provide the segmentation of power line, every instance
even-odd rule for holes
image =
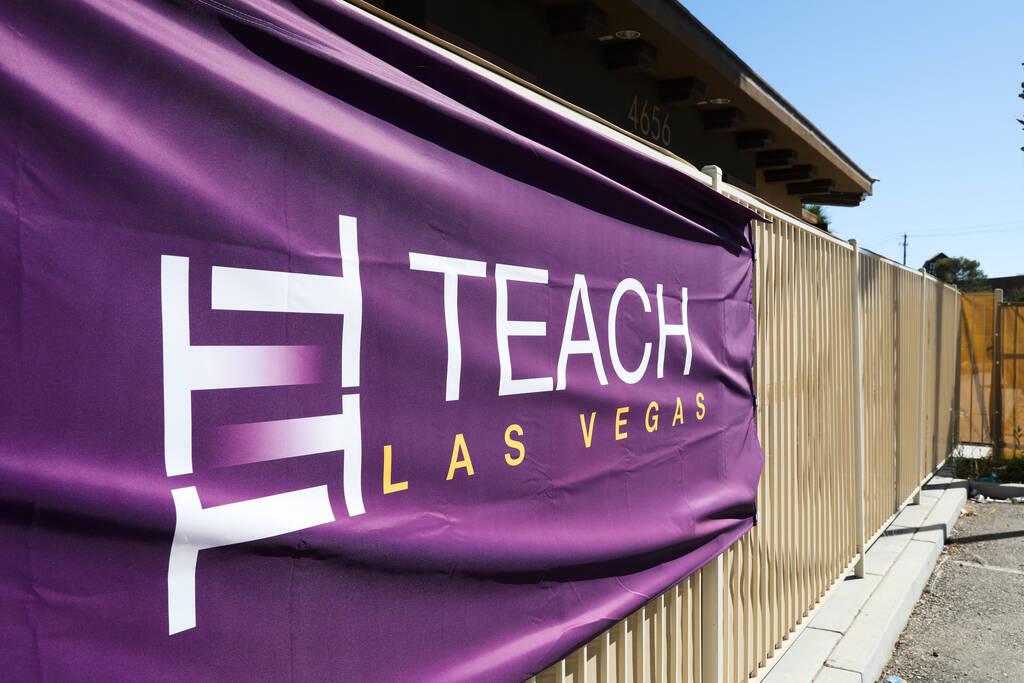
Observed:
[[[990,234],[1020,230],[1024,230],[1024,221],[1019,220],[1000,223],[980,224],[971,226],[951,227],[906,232],[900,233],[894,237],[903,238],[896,242],[896,246],[903,247],[906,252],[909,237],[931,238],[964,235]],[[891,240],[893,236],[886,236],[864,240],[861,244],[866,247]]]
[[[954,230],[922,234],[912,232],[910,235],[925,238],[964,236],[987,235],[1008,232],[1015,232],[1019,230],[1024,230],[1024,222],[1018,225],[1009,227],[983,229],[965,230]]]
[[[1020,227],[1024,227],[1024,220],[1019,219],[1012,221],[971,225],[951,226],[939,228],[933,228],[918,230],[910,230],[905,233],[909,236],[924,236],[950,233],[987,232],[992,231],[1011,230]],[[897,236],[903,235],[904,233],[898,233]]]
[[[984,235],[1012,231],[1020,229],[1024,230],[1024,222],[1013,222],[1015,223],[990,224],[995,227],[984,229],[962,230],[948,229],[944,232],[919,231],[902,233],[897,236],[903,239],[896,242],[895,246],[903,248],[903,264],[906,265],[906,255],[909,237],[919,237],[923,239],[958,236],[963,235]],[[862,248],[876,248],[880,245],[893,239],[892,235],[861,241]]]
[[[985,232],[994,232],[1024,228],[1024,221],[1018,220],[999,223],[994,223],[958,226],[953,226],[923,230],[911,231],[908,234],[912,236],[919,236]]]

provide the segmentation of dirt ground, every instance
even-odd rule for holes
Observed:
[[[934,681],[948,682],[1024,681],[1024,504],[980,503],[969,500],[909,621],[880,680],[892,674],[911,683]]]

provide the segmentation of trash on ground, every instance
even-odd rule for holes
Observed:
[[[986,503],[1024,503],[1024,496],[1011,497],[1004,499],[989,497],[979,492],[975,492],[971,497],[972,501]],[[963,512],[966,515],[971,513]]]

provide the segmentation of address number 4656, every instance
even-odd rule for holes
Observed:
[[[653,105],[646,99],[640,100],[638,95],[634,95],[627,118],[632,124],[634,132],[638,132],[642,135],[667,146],[671,143],[671,130],[669,126],[669,120],[670,112],[662,110],[661,106]]]

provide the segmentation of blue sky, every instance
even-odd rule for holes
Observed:
[[[872,195],[858,208],[829,207],[835,234],[901,262],[901,234],[909,233],[907,264],[916,268],[937,251],[977,259],[989,277],[1024,273],[1024,147],[1024,128],[1014,119],[1024,117],[1024,100],[1018,97],[1024,77],[1024,1],[975,2],[867,1],[856,3],[825,3],[808,0],[762,1],[684,0],[682,4],[868,173],[880,179]]]

